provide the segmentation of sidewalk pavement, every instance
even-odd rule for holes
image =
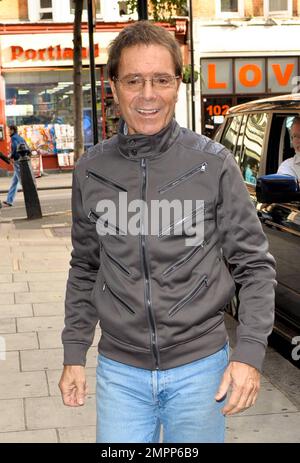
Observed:
[[[71,188],[72,184],[72,172],[62,172],[58,173],[50,173],[49,175],[36,178],[37,186],[37,190],[60,189]],[[0,193],[7,193],[10,186],[12,176],[8,176],[6,177],[0,177]],[[23,191],[21,187],[19,191]]]
[[[0,228],[0,442],[61,442],[65,443],[86,442],[95,442],[95,373],[97,352],[96,346],[101,332],[96,334],[93,346],[88,353],[87,372],[89,387],[89,395],[85,407],[71,408],[63,406],[57,384],[62,370],[62,350],[60,338],[63,322],[65,286],[70,257],[71,245],[68,227],[58,230],[46,228],[40,229],[17,229],[13,223],[1,223]],[[264,376],[260,397],[255,407],[237,416],[228,418],[226,442],[300,442],[300,408]],[[6,359],[1,361],[2,349],[5,342],[6,348]]]

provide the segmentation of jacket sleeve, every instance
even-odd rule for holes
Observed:
[[[268,251],[268,242],[264,234],[254,206],[251,200],[239,169],[233,156],[230,152],[225,159],[220,176],[219,191],[219,198],[217,208],[217,220],[224,257],[231,266],[231,271],[234,281],[240,285],[239,297],[240,301],[239,310],[239,323],[237,329],[237,342],[230,360],[249,364],[261,371],[267,344],[267,339],[273,328],[275,297],[275,261]]]
[[[65,327],[62,333],[62,340],[64,347],[64,365],[85,365],[86,361],[86,354],[89,348],[92,343],[98,318],[96,311],[91,301],[91,296],[95,283],[97,274],[100,266],[99,249],[99,240],[94,223],[90,222],[83,210],[81,192],[75,169],[73,176],[72,195],[72,216],[73,220],[72,229],[72,242],[73,248],[71,256],[69,275],[67,285],[65,303]]]
[[[11,155],[12,159],[15,159],[16,155],[17,142],[13,136],[11,139]]]

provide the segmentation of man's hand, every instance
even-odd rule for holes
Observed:
[[[233,388],[228,402],[222,410],[223,415],[232,415],[241,412],[255,404],[260,387],[260,374],[257,369],[247,364],[233,361],[234,362],[230,362],[224,373],[219,389],[215,397],[217,401],[221,400],[226,394],[230,386]]]
[[[59,383],[59,387],[61,391],[63,401],[66,406],[76,407],[84,405],[86,396],[88,392],[88,387],[86,382],[85,369],[83,366],[77,365],[68,365],[65,366]]]

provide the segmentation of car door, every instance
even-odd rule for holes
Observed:
[[[268,238],[270,247],[270,251],[276,260],[278,285],[276,289],[276,313],[278,320],[277,327],[283,335],[290,338],[300,333],[300,202],[293,202],[291,203],[257,204],[258,214],[263,225],[264,230]],[[289,128],[294,114],[273,114],[271,123],[269,140],[267,152],[265,174],[271,174],[276,173],[280,162],[293,155],[289,138]],[[282,326],[280,322],[284,322]]]

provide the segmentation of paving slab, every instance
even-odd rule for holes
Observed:
[[[22,351],[34,349],[38,349],[38,342],[36,333],[14,333],[12,334],[5,334],[4,337],[6,343],[6,347],[7,351],[11,351],[22,350]]]
[[[229,418],[228,417],[226,423],[227,427],[226,434],[226,443],[300,443],[300,412],[296,413],[273,414],[249,416],[240,416]]]
[[[15,302],[14,294],[12,293],[5,293],[1,294],[0,292],[0,317],[1,315],[2,310],[1,306],[4,305],[10,304],[14,304]]]
[[[63,348],[58,349],[54,349],[29,350],[27,351],[21,352],[21,371],[29,371],[52,370],[63,369]],[[87,367],[96,367],[97,363],[97,349],[98,348],[94,347],[89,350],[87,357]]]
[[[58,431],[59,435],[59,439],[61,443],[96,443],[96,426],[87,426],[85,427],[76,427],[71,429],[67,428],[59,428]]]
[[[9,333],[15,333],[16,331],[16,319],[14,318],[0,318],[0,334]]]
[[[59,281],[67,281],[68,276],[68,272],[64,271],[59,271],[61,272],[38,272],[40,273],[34,272],[35,273],[27,272],[23,272],[15,273],[12,275],[13,281],[18,282],[42,282],[44,281],[50,283],[48,282]],[[1,275],[0,277],[0,282],[1,280]]]
[[[45,372],[19,372],[15,373],[7,373],[1,377],[0,386],[0,400],[3,400],[16,398],[35,397],[48,396],[48,391],[47,380]]]
[[[25,430],[24,412],[23,403],[23,399],[8,399],[10,400],[4,399],[6,400],[0,400],[0,432],[3,431],[7,432],[14,431]]]
[[[48,302],[46,303],[34,303],[33,305],[33,309],[34,315],[38,317],[41,316],[63,315],[64,315],[65,310],[65,306],[64,302]]]
[[[35,292],[21,293],[17,293],[15,294],[16,302],[17,304],[26,303],[33,303],[54,302],[60,302],[64,301],[65,297],[65,293],[62,291],[59,292],[58,291],[54,292]]]
[[[20,271],[33,271],[38,272],[40,271],[45,272],[46,269],[52,270],[67,271],[70,258],[66,257],[63,259],[48,259],[43,257],[43,259],[34,260],[32,259],[24,259],[20,261]]]
[[[17,318],[17,332],[29,332],[47,330],[62,330],[64,326],[64,315],[57,316],[46,316],[45,317],[41,316],[32,317]],[[0,334],[1,332],[1,319],[0,321]]]
[[[15,301],[9,302],[7,300],[1,304],[1,294],[0,297],[0,319],[4,318],[17,317],[22,317],[33,316],[33,309],[31,304],[30,303],[26,304],[16,304],[12,303]],[[13,296],[12,299],[14,299]]]
[[[44,281],[45,282],[38,281],[40,282],[34,281],[36,282],[29,282],[28,284],[31,292],[65,292],[66,290],[66,279],[64,278],[63,280],[59,281],[51,281],[49,278],[48,282]]]
[[[16,352],[6,352],[5,359],[6,360],[0,360],[0,377],[8,372],[19,372],[20,370],[20,356],[19,352],[15,351]]]
[[[26,282],[20,282],[18,283],[0,283],[0,294],[7,293],[16,293],[25,292],[29,290],[28,285]]]
[[[59,397],[31,398],[25,399],[26,415],[28,428],[32,430],[37,429],[43,429],[63,427],[69,428],[83,426],[95,425],[96,421],[96,411],[95,396],[89,395],[86,400],[86,405],[79,407],[70,407],[64,406],[61,398]]]
[[[58,441],[57,433],[55,429],[51,429],[49,430],[23,431],[15,432],[0,432],[0,443],[57,443]]]
[[[11,283],[13,280],[13,274],[0,274],[0,283]]]

